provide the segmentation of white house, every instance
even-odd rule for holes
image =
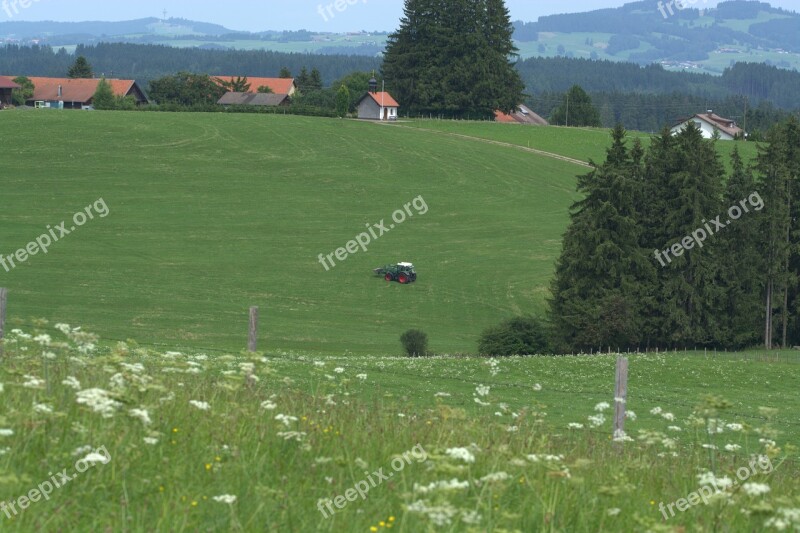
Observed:
[[[399,111],[399,105],[393,97],[387,92],[368,92],[357,102],[358,118],[361,119],[391,121],[398,119]]]
[[[710,110],[707,113],[695,115],[689,119],[683,120],[676,125],[671,129],[672,135],[676,135],[685,129],[688,124],[692,122],[700,129],[704,138],[709,139],[713,138],[715,131],[718,131],[721,140],[732,140],[745,134],[744,130],[738,127],[735,121],[718,116]]]

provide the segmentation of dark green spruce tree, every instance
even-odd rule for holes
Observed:
[[[389,39],[382,69],[388,89],[411,114],[433,114],[451,117],[480,118],[491,118],[496,110],[510,111],[523,101],[524,85],[515,68],[516,49],[513,43],[513,28],[508,11],[503,0],[406,0],[400,27]]]
[[[595,170],[579,178],[578,190],[585,197],[573,205],[570,225],[564,238],[562,254],[557,262],[550,303],[550,314],[553,344],[557,351],[635,348],[641,345],[645,328],[644,316],[653,303],[646,289],[654,284],[655,270],[649,251],[641,247],[641,228],[637,223],[637,205],[644,203],[641,173],[642,147],[637,144],[629,151],[625,144],[625,129],[617,125],[612,134],[613,142],[602,165],[593,164]]]
[[[797,229],[792,214],[798,211],[798,167],[800,160],[796,143],[800,142],[797,121],[791,120],[785,124],[775,127],[767,134],[767,143],[760,146],[756,169],[760,178],[760,192],[765,206],[763,211],[761,232],[762,252],[766,262],[764,273],[765,290],[764,301],[764,319],[763,335],[765,348],[769,350],[779,344],[786,346],[788,341],[789,305],[789,293],[796,290],[797,274],[792,267],[792,258],[797,252]]]
[[[661,139],[654,139],[650,157],[647,162],[647,175],[652,179],[655,186],[652,191],[660,193],[662,197],[652,197],[655,210],[650,211],[647,223],[656,240],[650,243],[657,250],[654,264],[658,264],[660,279],[657,296],[660,303],[659,321],[661,332],[661,340],[669,346],[689,347],[714,345],[720,338],[719,315],[722,304],[723,289],[717,283],[719,272],[719,227],[712,222],[722,211],[721,198],[724,170],[713,141],[703,139],[701,131],[692,123],[672,139],[664,139],[664,135],[672,136],[668,130],[663,131]],[[693,235],[697,236],[696,242],[689,238]]]
[[[720,262],[720,282],[724,290],[724,308],[721,314],[720,335],[721,347],[739,349],[757,344],[762,337],[761,330],[764,312],[762,301],[765,265],[763,256],[759,249],[760,235],[759,211],[750,204],[749,200],[756,190],[756,184],[752,173],[744,164],[737,148],[735,147],[731,157],[732,171],[728,179],[722,203],[728,210],[726,221],[731,219],[731,224],[720,234],[718,243]],[[746,206],[749,212],[745,212],[741,205],[742,200],[747,200]]]

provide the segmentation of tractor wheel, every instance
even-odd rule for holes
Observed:
[[[417,280],[417,274],[412,274],[411,278],[411,282],[416,282]]]
[[[385,276],[385,280],[388,282],[390,282],[394,281],[394,279],[391,273],[387,273]]]
[[[398,280],[400,284],[405,284],[409,283],[409,278],[407,274],[400,274]]]

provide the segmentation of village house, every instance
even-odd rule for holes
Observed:
[[[82,109],[92,106],[93,98],[101,79],[79,79],[61,78],[29,77],[34,86],[34,95],[25,103],[30,106],[63,109]],[[135,80],[106,79],[114,95],[122,97],[132,96],[138,105],[149,103],[147,96]]]
[[[0,76],[0,108],[9,105],[13,105],[13,91],[20,88],[20,86],[14,82],[10,77]]]
[[[702,134],[705,139],[710,139],[714,137],[715,131],[719,132],[719,138],[722,140],[733,140],[743,137],[745,134],[744,130],[738,127],[735,121],[715,115],[711,109],[707,113],[694,115],[692,118],[682,120],[671,129],[672,135],[676,135],[685,129],[688,124],[692,122],[701,130]]]
[[[278,78],[246,77],[242,76],[241,79],[245,80],[250,86],[248,90],[243,92],[252,93],[257,93],[259,88],[263,87],[267,87],[275,94],[282,94],[291,97],[297,92],[297,86],[293,78]],[[221,83],[235,82],[240,77],[236,76],[212,76],[213,79]]]
[[[373,77],[369,83],[369,90],[356,104],[359,119],[387,121],[393,121],[398,119],[399,113],[399,105],[393,97],[387,92],[377,92],[377,80]]]

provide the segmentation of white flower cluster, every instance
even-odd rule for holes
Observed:
[[[112,418],[116,410],[123,405],[111,397],[109,392],[103,389],[93,388],[80,391],[76,394],[77,403],[85,405],[89,407],[95,412],[101,414],[103,418]]]

